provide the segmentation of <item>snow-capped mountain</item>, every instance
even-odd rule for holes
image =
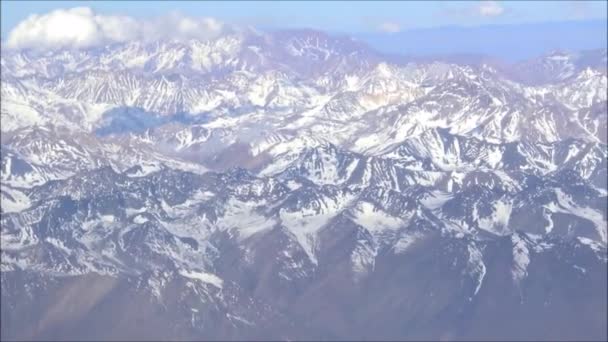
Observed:
[[[519,63],[514,66],[512,71],[515,76],[523,82],[534,84],[548,84],[566,80],[570,78],[575,77],[582,71],[588,68],[600,71],[606,74],[608,59],[606,49],[575,52],[553,51],[541,57]]]
[[[309,30],[268,32],[241,30],[209,40],[131,42],[86,49],[46,51],[2,51],[1,225],[2,339],[270,339],[484,339],[490,336],[508,339],[605,339],[608,181],[606,52],[554,53],[504,69],[484,63],[457,64],[444,61],[417,61],[385,56],[352,39]]]

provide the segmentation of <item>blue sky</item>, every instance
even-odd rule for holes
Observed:
[[[378,1],[309,1],[259,2],[255,1],[191,2],[186,1],[172,2],[130,1],[6,1],[2,1],[1,29],[3,38],[18,23],[32,14],[43,14],[55,9],[86,6],[101,14],[122,14],[140,18],[163,15],[171,11],[178,11],[194,16],[210,16],[230,23],[252,25],[264,28],[282,28],[305,27],[337,32],[349,32],[400,31],[417,28],[426,28],[452,25],[463,26],[477,26],[491,24],[510,24],[536,22],[600,19],[606,18],[607,1],[500,1],[483,3],[475,1],[441,1],[437,2],[397,1],[386,2]],[[487,10],[481,10],[482,5],[487,6]]]

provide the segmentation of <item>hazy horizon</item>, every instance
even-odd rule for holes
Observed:
[[[429,56],[459,54],[479,54],[502,59],[511,62],[532,58],[554,50],[575,51],[607,48],[606,2],[503,2],[493,1],[471,2],[395,2],[357,2],[347,6],[344,2],[310,3],[265,3],[247,2],[239,4],[206,2],[200,7],[189,3],[151,3],[143,7],[141,3],[125,1],[119,3],[79,1],[69,2],[26,2],[2,1],[2,43],[5,48],[17,40],[13,37],[26,35],[23,25],[45,25],[52,19],[63,22],[61,18],[79,8],[89,10],[89,14],[74,19],[76,24],[90,25],[81,29],[100,31],[99,27],[95,28],[94,18],[114,18],[120,22],[121,18],[129,21],[120,25],[140,26],[169,25],[179,17],[187,18],[193,23],[200,21],[198,29],[215,31],[220,27],[246,28],[251,27],[266,31],[289,29],[312,29],[335,35],[346,35],[361,40],[380,52],[410,56]],[[48,41],[38,40],[34,45],[50,48],[55,44],[63,42],[61,38],[48,36]],[[340,18],[328,24],[322,8],[341,12]],[[118,37],[120,41],[137,38]],[[298,18],[292,18],[299,9]],[[72,33],[59,31],[59,35]]]

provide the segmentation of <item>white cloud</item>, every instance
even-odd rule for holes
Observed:
[[[139,20],[126,16],[100,15],[94,13],[90,8],[84,7],[67,9],[59,9],[43,15],[32,15],[17,25],[7,36],[6,47],[15,49],[28,48],[38,49],[57,48],[83,48],[118,42],[123,42],[138,39],[149,41],[167,38],[178,39],[199,39],[204,40],[218,36],[226,30],[226,26],[221,22],[213,18],[197,18],[185,16],[175,12],[166,16],[145,20]]]
[[[477,13],[482,16],[485,17],[494,17],[502,15],[504,13],[504,9],[498,2],[494,1],[481,1],[476,8]]]
[[[398,23],[390,22],[382,22],[378,27],[379,30],[383,32],[392,33],[396,33],[401,31],[401,27]]]

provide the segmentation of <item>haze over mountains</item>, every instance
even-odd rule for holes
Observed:
[[[356,37],[369,44],[374,48],[387,53],[406,54],[414,56],[425,56],[461,54],[493,56],[512,63],[534,58],[553,50],[571,51],[590,50],[601,48],[605,49],[608,41],[608,36],[605,18],[595,20],[588,20],[536,22],[512,24],[498,24],[468,27],[452,26],[429,28],[418,28],[392,33],[382,33],[374,32],[357,34]]]
[[[354,39],[311,30],[259,31],[243,29],[224,32],[211,38],[136,40],[77,48],[2,50],[1,278],[2,294],[2,339],[268,339],[279,340],[444,339],[606,339],[607,299],[607,50],[555,51],[518,63],[448,56],[436,59],[385,55]]]

